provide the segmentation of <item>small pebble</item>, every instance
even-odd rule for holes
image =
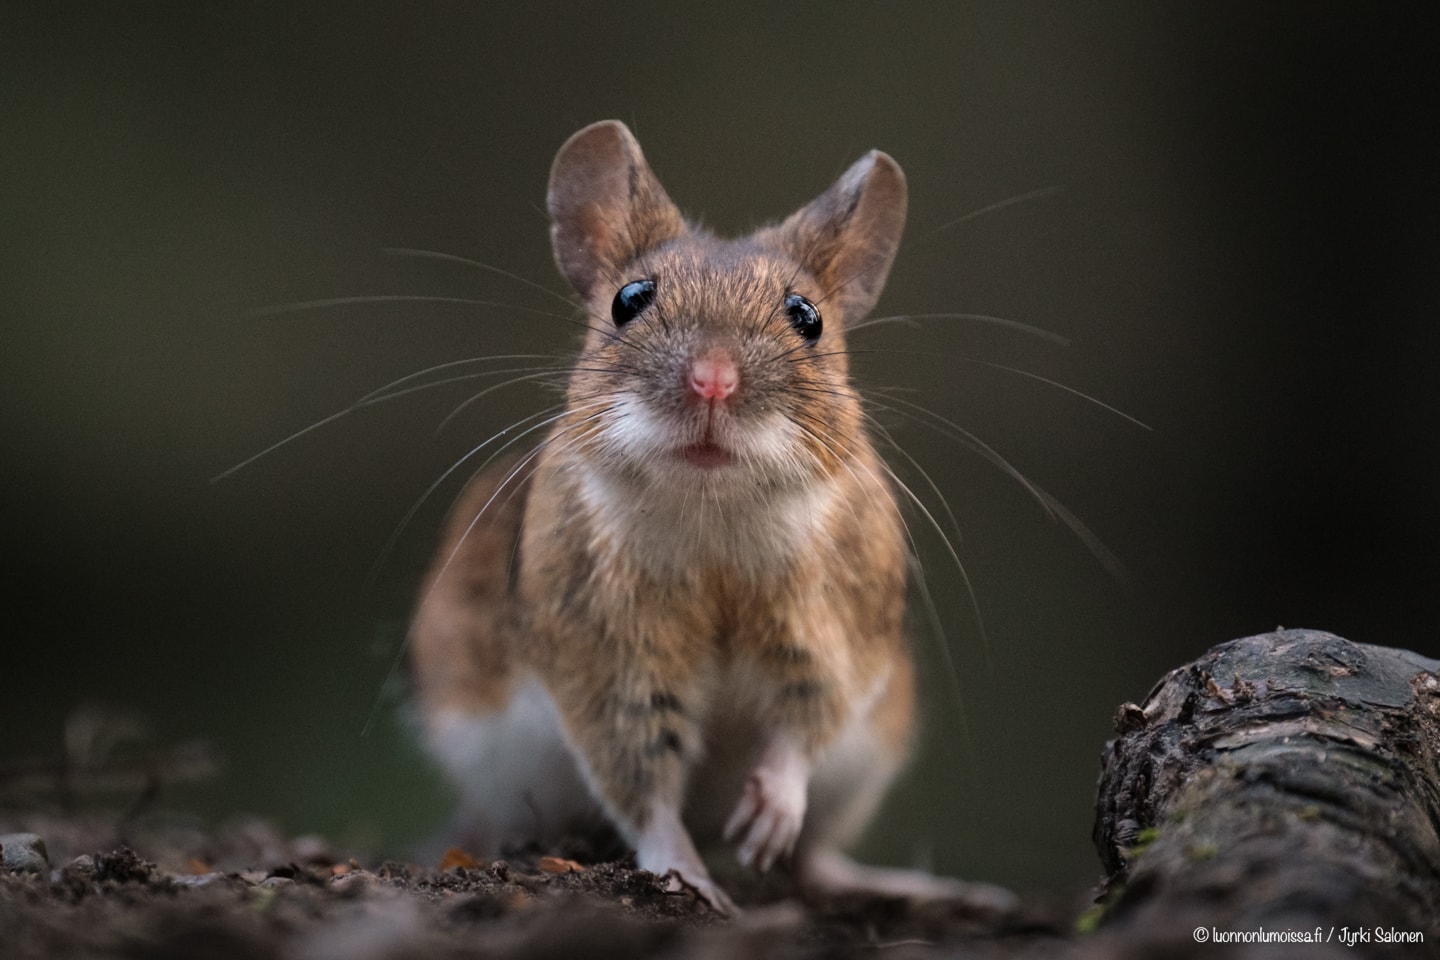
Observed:
[[[49,861],[44,841],[39,835],[31,833],[0,834],[0,866],[13,873],[46,873],[49,868]]]
[[[375,878],[373,874],[363,870],[356,870],[331,878],[330,885],[333,889],[354,895],[358,895],[368,889],[374,884]]]
[[[291,840],[291,852],[295,861],[306,864],[327,864],[334,861],[329,846],[323,838],[317,835],[304,835]]]
[[[176,886],[196,888],[210,885],[226,878],[226,874],[219,872],[210,872],[198,874],[186,874],[173,877],[172,881]]]

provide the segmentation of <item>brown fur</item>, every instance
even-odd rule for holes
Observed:
[[[514,664],[517,610],[511,598],[514,570],[511,562],[524,514],[524,486],[513,473],[511,464],[503,464],[471,481],[449,516],[434,567],[427,577],[410,631],[411,653],[415,682],[425,708],[433,710],[443,706],[469,712],[497,709],[506,701]]]

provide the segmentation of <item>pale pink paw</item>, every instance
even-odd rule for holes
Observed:
[[[722,916],[736,916],[740,912],[728,895],[710,876],[677,814],[671,807],[659,807],[647,827],[639,833],[636,852],[637,866],[667,879],[667,887],[671,892],[692,891]]]
[[[688,875],[673,868],[664,874],[667,891],[673,893],[692,892],[702,899],[708,906],[722,916],[735,917],[740,914],[740,910],[724,890],[706,872]]]
[[[766,871],[778,860],[792,854],[803,825],[808,781],[808,765],[797,751],[777,747],[769,751],[747,779],[741,798],[725,828],[723,836],[727,843],[744,833],[744,839],[736,852],[741,865]]]

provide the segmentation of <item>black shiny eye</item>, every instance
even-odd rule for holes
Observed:
[[[653,302],[656,288],[655,281],[650,279],[630,281],[620,288],[613,301],[611,309],[613,321],[618,329],[631,321]]]
[[[810,344],[817,342],[822,332],[822,321],[819,311],[811,301],[801,295],[792,293],[786,296],[784,303],[790,325]]]

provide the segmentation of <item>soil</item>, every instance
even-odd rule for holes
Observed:
[[[745,912],[736,919],[719,918],[689,893],[668,891],[665,881],[624,861],[595,861],[579,846],[481,864],[454,850],[440,864],[366,863],[336,852],[321,837],[287,837],[266,821],[248,820],[209,830],[168,817],[117,826],[115,818],[96,816],[0,816],[0,833],[32,831],[45,841],[50,867],[33,872],[0,870],[0,953],[11,960],[80,956],[102,958],[299,958],[303,960],[377,960],[381,958],[798,957],[1052,956],[1071,953],[1075,906],[1084,904],[1084,890],[1069,904],[1026,903],[1004,914],[958,903],[914,904],[876,897],[802,899],[781,879],[736,890]]]

